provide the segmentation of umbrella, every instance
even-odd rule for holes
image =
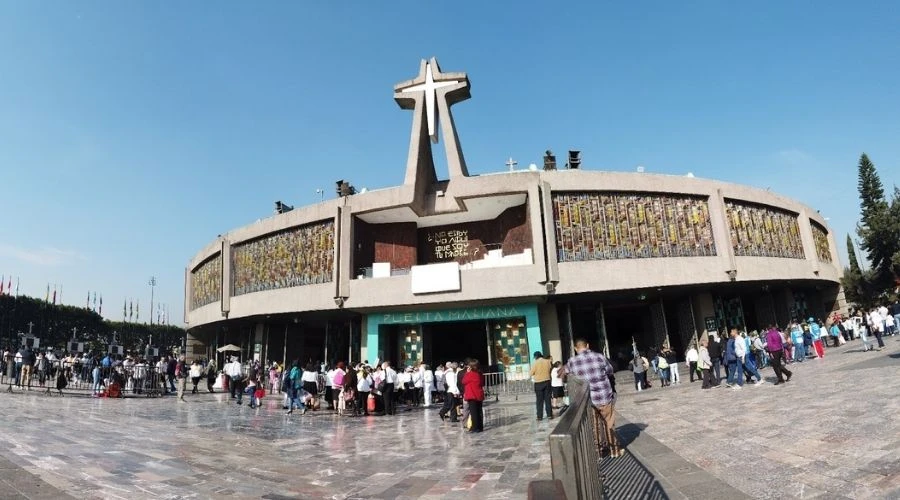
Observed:
[[[240,352],[242,350],[240,347],[233,344],[229,344],[224,346],[217,349],[217,352],[221,352],[236,351]]]

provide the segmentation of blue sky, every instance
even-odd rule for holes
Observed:
[[[219,234],[269,215],[277,198],[297,206],[318,201],[317,187],[333,197],[335,179],[346,178],[358,187],[379,188],[402,183],[411,116],[392,101],[392,85],[416,75],[420,58],[437,57],[445,71],[467,71],[472,84],[472,99],[453,108],[470,172],[499,172],[510,155],[522,166],[540,161],[544,150],[582,149],[584,168],[686,174],[766,187],[821,209],[837,235],[840,250],[857,219],[856,166],[861,151],[869,153],[887,187],[900,182],[900,14],[891,2],[640,2],[636,3],[424,2],[413,7],[379,2],[0,2],[0,274],[21,277],[21,293],[42,297],[48,283],[62,285],[64,303],[83,304],[88,290],[103,293],[105,315],[119,320],[124,299],[140,299],[144,320],[150,298],[149,276],[158,277],[157,300],[168,304],[172,319],[182,318],[184,268],[191,256]]]

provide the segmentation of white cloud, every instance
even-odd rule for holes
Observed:
[[[51,267],[63,265],[76,260],[84,260],[84,257],[74,251],[68,250],[64,250],[53,247],[45,246],[40,248],[34,249],[25,248],[6,244],[0,244],[0,257],[12,258],[24,262],[40,266]]]

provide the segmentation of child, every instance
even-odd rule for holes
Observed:
[[[256,396],[257,380],[252,377],[248,379],[248,384],[244,392],[249,396],[250,400],[250,408],[256,408],[257,406]]]

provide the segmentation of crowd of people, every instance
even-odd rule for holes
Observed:
[[[167,355],[155,359],[129,355],[103,354],[94,352],[59,354],[50,349],[45,352],[36,350],[26,346],[17,351],[5,350],[0,361],[0,383],[26,391],[34,389],[55,390],[60,393],[67,388],[86,389],[94,397],[121,397],[124,391],[139,394],[177,394],[181,401],[189,380],[193,385],[193,393],[200,391],[201,382],[205,380],[207,391],[212,392],[217,372],[214,362],[198,359],[189,364],[185,363],[183,356]]]
[[[775,372],[777,385],[789,381],[794,373],[786,366],[815,358],[824,358],[828,347],[838,347],[853,339],[860,339],[864,352],[884,349],[883,337],[900,334],[900,299],[889,305],[885,304],[868,310],[859,309],[846,316],[838,313],[824,320],[810,317],[803,321],[793,321],[783,329],[771,324],[761,332],[733,328],[725,338],[720,338],[717,332],[706,332],[699,338],[699,345],[692,343],[684,355],[690,381],[701,380],[703,390],[721,386],[723,366],[725,373],[725,386],[739,391],[745,383],[763,384],[764,380],[759,373],[760,368],[771,366]],[[641,391],[652,387],[654,377],[663,387],[680,382],[677,363],[679,357],[665,346],[649,358],[637,350],[628,366],[634,375],[635,390]]]
[[[258,361],[243,366],[236,358],[231,358],[223,367],[231,397],[239,406],[247,396],[251,408],[257,407],[266,393],[281,395],[283,408],[290,415],[297,411],[302,415],[309,411],[328,411],[340,416],[396,415],[399,406],[406,410],[440,404],[439,418],[455,423],[461,421],[466,423],[466,429],[471,432],[483,432],[484,377],[478,360],[469,359],[461,363],[448,362],[433,369],[424,362],[398,369],[389,361],[370,364],[367,360],[348,367],[342,360],[331,366],[309,363],[302,366],[298,359],[288,367],[272,361],[265,367]]]

